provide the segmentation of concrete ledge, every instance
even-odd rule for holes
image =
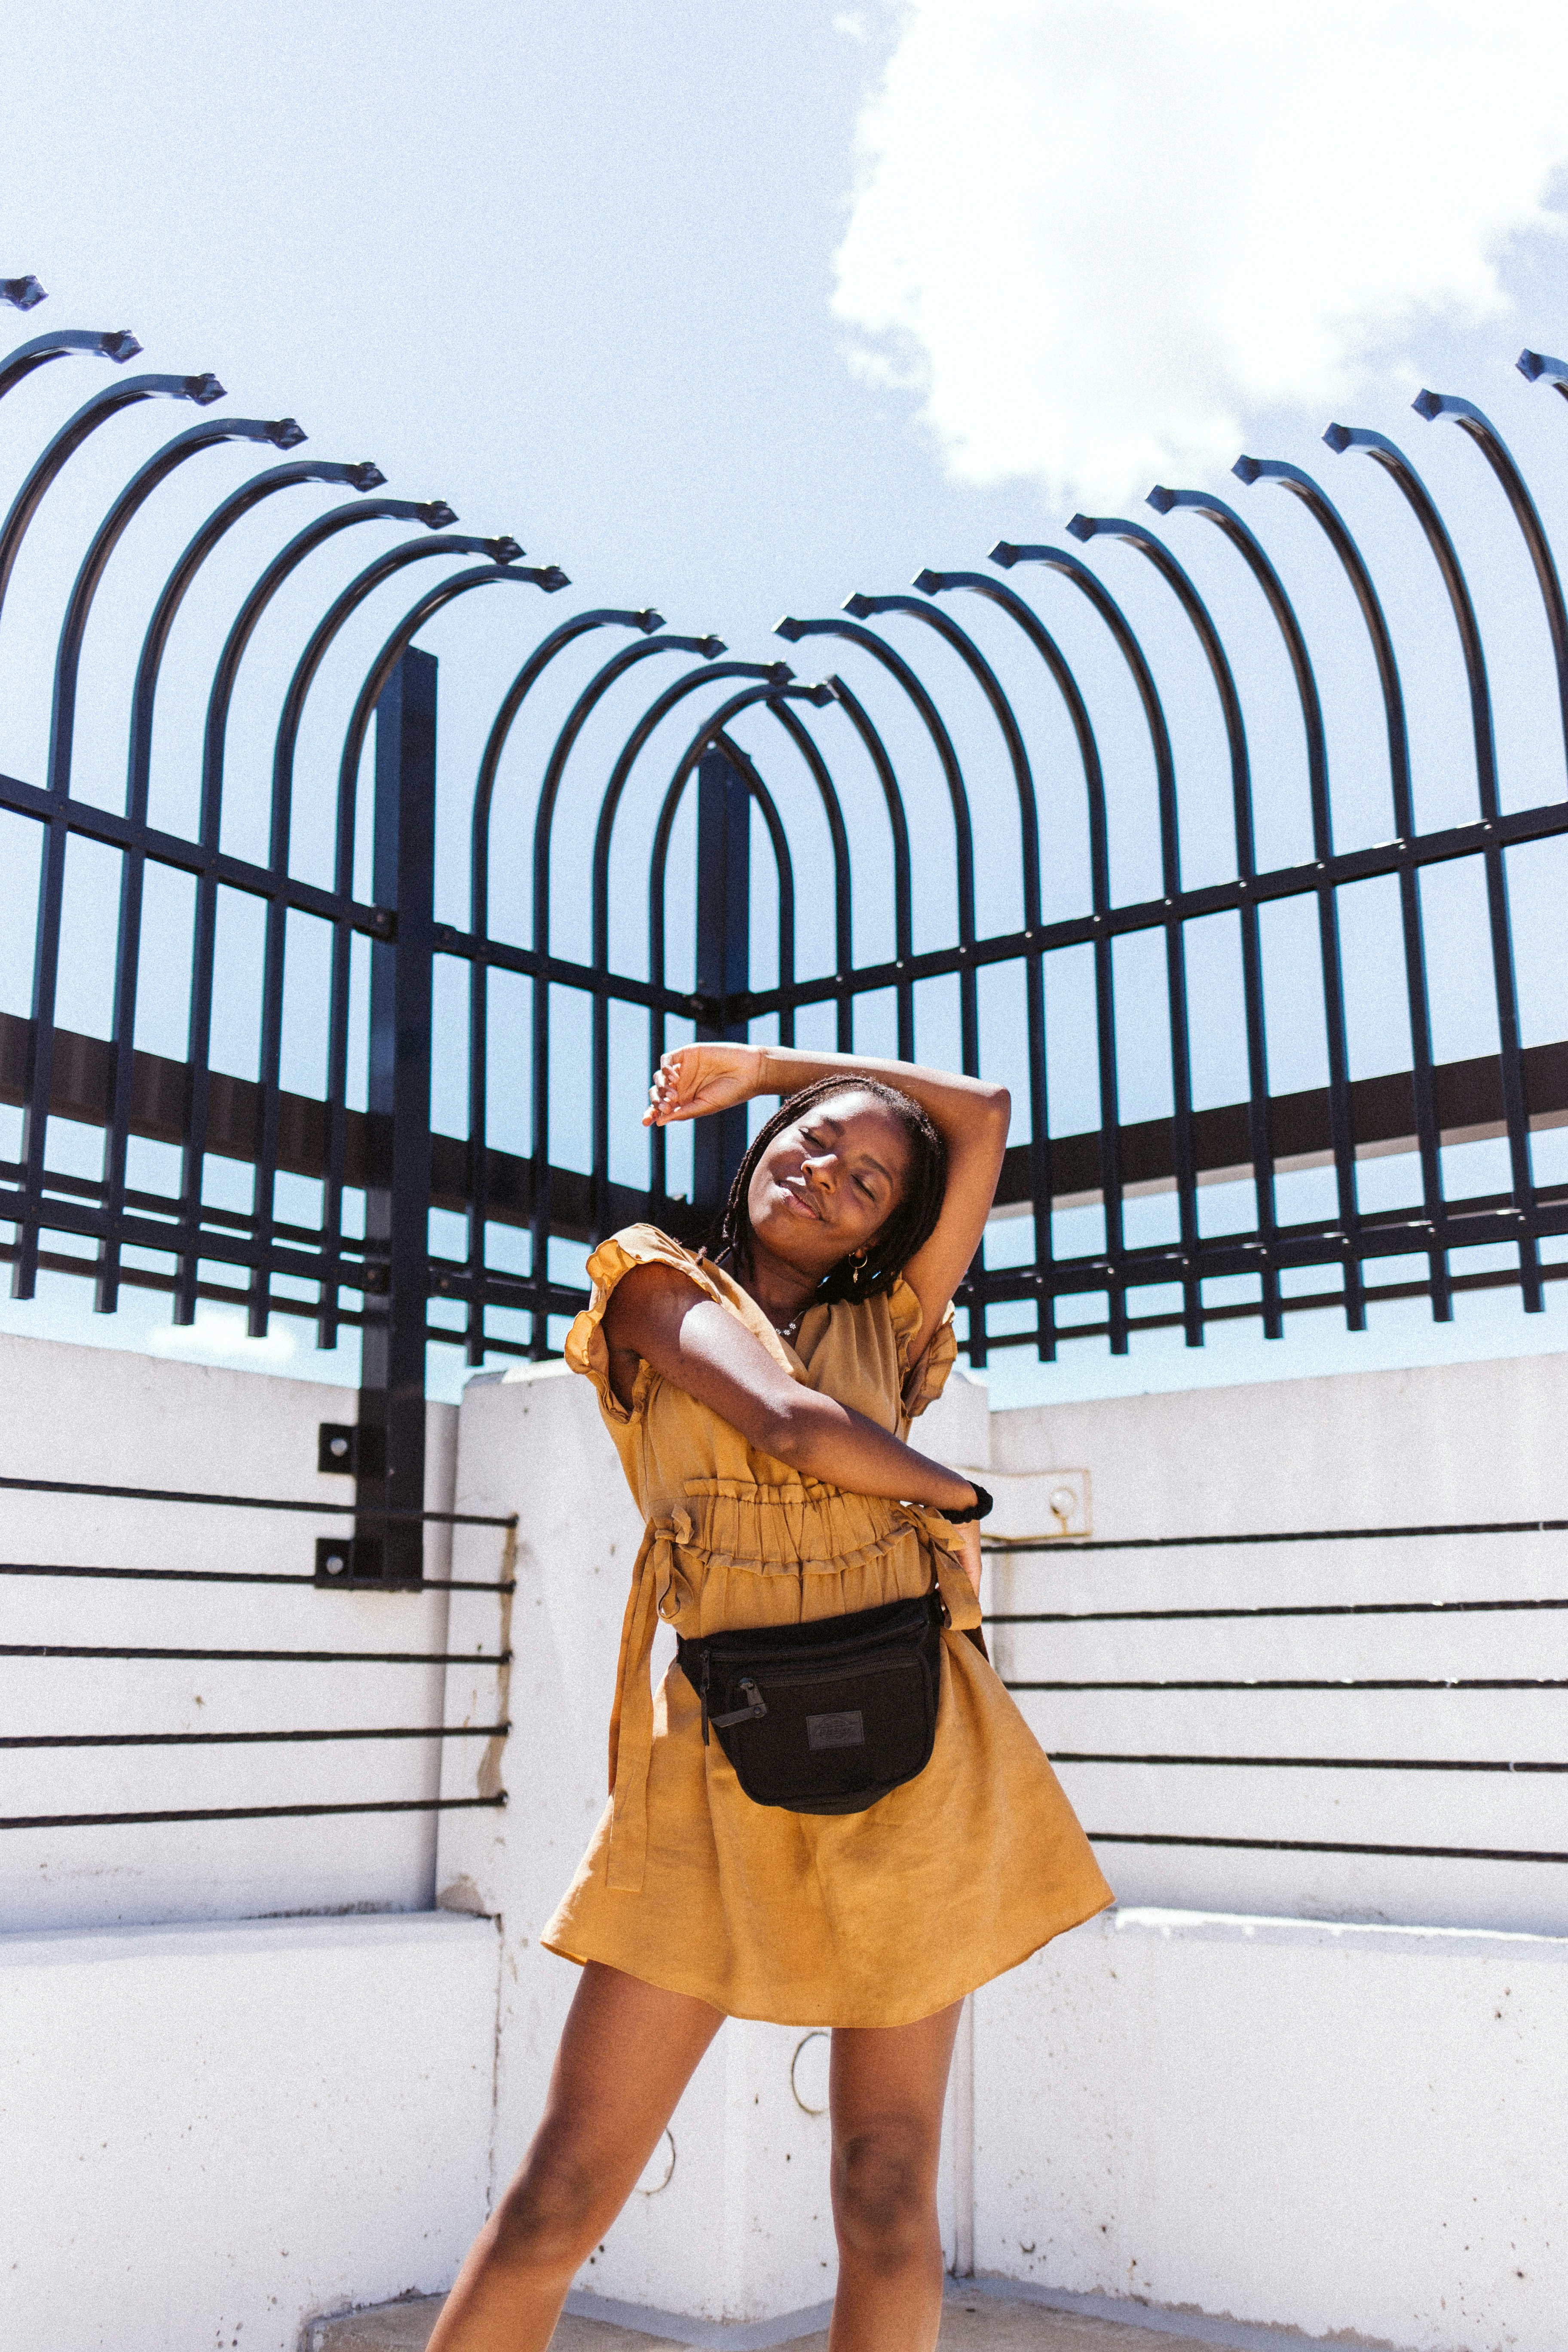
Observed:
[[[492,1922],[437,1914],[32,1934],[0,1937],[0,2202],[7,2255],[0,2275],[0,2341],[73,2352],[160,2352],[235,2339],[253,2352],[295,2352],[309,2317],[361,2298],[445,2286],[486,2214],[500,1942]]]
[[[1568,2095],[1568,2043],[1561,2031],[1568,1937],[1131,1908],[1102,1915],[978,1993],[974,2005],[974,2252],[994,2292],[1094,2316],[1112,2315],[1247,2352],[1293,2340],[1394,2344],[1419,2352],[1490,2352],[1498,2345],[1568,2352],[1558,2279],[1568,2223],[1568,2154],[1560,2123]]]

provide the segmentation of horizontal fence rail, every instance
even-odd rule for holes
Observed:
[[[1250,1602],[1140,1607],[990,1608],[984,1622],[994,1630],[1063,1628],[1060,1640],[1085,1627],[1195,1627],[1203,1633],[1313,1622],[1384,1619],[1405,1626],[1480,1617],[1552,1621],[1568,1608],[1568,1594],[1520,1595]],[[1521,1782],[1568,1774],[1568,1757],[1448,1754],[1439,1718],[1431,1719],[1443,1753],[1384,1755],[1295,1749],[1285,1753],[1234,1745],[1236,1718],[1228,1715],[1215,1748],[1066,1745],[1047,1737],[1053,1763],[1068,1768],[1130,1768],[1142,1773],[1175,1772],[1504,1776]],[[1493,1675],[1184,1675],[1171,1672],[1118,1676],[1018,1671],[1023,1663],[1015,1653],[1005,1664],[1005,1686],[1018,1694],[1103,1701],[1110,1694],[1222,1695],[1237,1707],[1283,1693],[1338,1697],[1359,1694],[1568,1693],[1568,1674]],[[1568,1533],[1568,1519],[1453,1521],[1362,1528],[1279,1529],[1138,1538],[1067,1538],[984,1547],[994,1569],[1007,1561],[1039,1565],[1047,1556],[1155,1553],[1170,1558],[1289,1545],[1320,1547],[1461,1538],[1506,1538]],[[1116,1827],[1089,1832],[1096,1844],[1226,1852],[1553,1865],[1568,1863],[1568,1847],[1288,1836]]]

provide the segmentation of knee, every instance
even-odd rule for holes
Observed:
[[[914,2126],[892,2122],[854,2133],[835,2147],[832,2200],[840,2248],[880,2269],[898,2270],[922,2248],[935,2229],[934,2161],[924,2133]]]
[[[492,2259],[507,2269],[543,2273],[574,2273],[597,2243],[605,2218],[594,2171],[563,2151],[535,2150],[504,2194],[492,2220]]]

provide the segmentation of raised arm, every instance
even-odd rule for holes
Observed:
[[[965,1478],[922,1455],[876,1423],[797,1381],[739,1320],[675,1268],[653,1265],[637,1267],[618,1283],[604,1318],[613,1386],[624,1402],[629,1400],[637,1358],[645,1360],[673,1385],[710,1407],[756,1446],[788,1466],[847,1491],[961,1510],[973,1503],[974,1488]]]
[[[873,1076],[899,1088],[923,1107],[943,1138],[948,1161],[947,1187],[938,1225],[903,1272],[921,1306],[921,1337],[927,1340],[939,1325],[980,1244],[1000,1172],[1010,1118],[1010,1097],[1006,1087],[880,1057],[806,1052],[792,1048],[703,1043],[666,1053],[654,1080],[644,1124],[663,1124],[707,1115],[763,1094],[789,1095],[824,1077]]]

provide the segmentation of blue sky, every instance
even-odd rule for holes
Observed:
[[[154,367],[216,369],[247,415],[298,415],[319,455],[375,457],[400,495],[447,498],[471,530],[512,530],[533,556],[562,561],[584,601],[658,604],[678,628],[717,628],[738,652],[770,659],[779,614],[834,611],[852,588],[900,588],[922,564],[977,562],[996,538],[1054,538],[1074,506],[1126,509],[1155,474],[1221,486],[1240,446],[1312,466],[1360,525],[1403,546],[1379,486],[1320,448],[1331,412],[1405,438],[1473,547],[1503,643],[1499,723],[1531,763],[1538,625],[1512,559],[1489,559],[1497,520],[1472,452],[1407,414],[1421,382],[1468,392],[1497,415],[1559,527],[1567,415],[1510,373],[1520,343],[1568,350],[1563,219],[1564,35],[1555,10],[1502,5],[1479,43],[1453,5],[1280,11],[1110,0],[910,0],[910,5],[526,5],[274,7],[264,14],[69,1],[8,28],[3,268],[37,271],[54,321],[135,328]],[[1202,1357],[1156,1349],[1053,1372],[1003,1356],[993,1377],[998,1400],[1563,1343],[1556,1314],[1524,1322],[1507,1297],[1474,1307],[1446,1334],[1402,1315],[1357,1341],[1301,1330],[1281,1347],[1216,1329]],[[0,737],[12,772],[36,772],[45,638],[9,613]],[[1453,680],[1415,668],[1413,703],[1435,806],[1444,792]],[[57,1297],[0,1312],[9,1328],[110,1337]],[[6,478],[60,399],[45,374],[0,445]],[[1303,566],[1313,560],[1294,515],[1268,513],[1273,543]],[[57,555],[39,550],[37,604],[67,560],[68,500]],[[137,456],[174,427],[161,416],[120,442]],[[506,651],[489,621],[470,635],[479,664]],[[328,1373],[309,1349],[272,1353],[279,1368]]]

